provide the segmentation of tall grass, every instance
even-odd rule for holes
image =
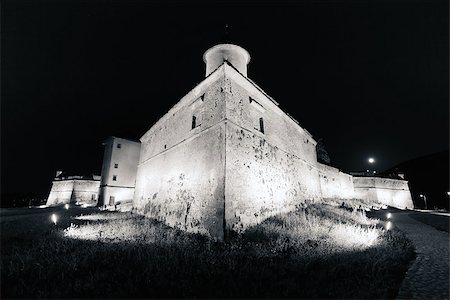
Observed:
[[[187,233],[168,227],[161,223],[128,213],[94,212],[89,215],[66,215],[60,226],[19,240],[21,233],[2,235],[2,245],[8,245],[2,253],[1,268],[2,277],[1,290],[2,298],[74,298],[206,298],[394,298],[408,264],[413,257],[413,249],[409,241],[399,232],[385,230],[377,225],[378,221],[367,218],[362,212],[350,211],[329,205],[311,205],[304,209],[271,218],[239,235],[232,236],[228,242],[215,242],[203,236]]]

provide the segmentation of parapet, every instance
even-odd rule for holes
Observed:
[[[206,64],[206,77],[210,74],[225,61],[229,63],[234,67],[242,74],[247,77],[247,65],[250,60],[250,56],[248,52],[243,48],[239,46],[232,44],[219,44],[207,50],[203,55],[203,59]]]

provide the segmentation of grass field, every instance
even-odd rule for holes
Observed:
[[[35,213],[26,213],[2,211],[1,226],[1,298],[362,298],[394,298],[410,261],[415,257],[412,245],[400,232],[384,230],[379,220],[370,219],[356,210],[351,212],[334,205],[321,205],[315,204],[291,213],[273,217],[226,242],[216,242],[200,235],[190,234],[168,227],[161,223],[128,213],[101,212],[95,209],[72,208],[68,210],[60,208],[34,209]],[[49,220],[52,213],[60,216],[56,226]]]

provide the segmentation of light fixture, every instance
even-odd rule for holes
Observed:
[[[386,215],[387,219],[389,219],[393,216],[392,215],[391,213],[387,213]]]
[[[388,221],[385,226],[386,228],[386,230],[391,230],[392,228],[392,222],[390,221]]]
[[[55,215],[57,214],[52,214],[51,216],[51,220],[54,224],[55,226],[57,223],[57,219],[59,218]]]
[[[368,162],[371,164],[375,163],[375,159],[373,157],[369,157],[371,158],[368,158]]]
[[[67,211],[69,208],[69,204],[65,204],[64,207]]]

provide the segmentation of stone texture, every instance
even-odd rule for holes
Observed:
[[[97,204],[100,182],[99,180],[73,179],[58,180],[53,181],[51,190],[48,198],[46,204],[48,206],[52,206],[70,203],[85,204],[93,205]]]
[[[353,180],[356,198],[373,200],[392,207],[403,209],[407,208],[410,209],[414,208],[407,180],[402,180],[374,177],[354,177]]]

